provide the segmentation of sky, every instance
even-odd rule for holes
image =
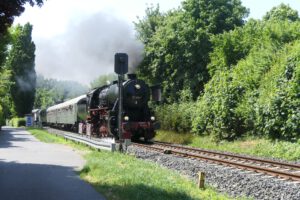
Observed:
[[[130,71],[133,72],[135,68],[142,58],[142,53],[143,45],[135,39],[135,33],[133,21],[137,21],[137,15],[141,18],[144,16],[146,8],[152,4],[160,4],[160,10],[164,12],[169,10],[179,8],[181,0],[87,0],[47,0],[41,8],[26,6],[25,11],[20,17],[16,18],[14,24],[30,22],[33,26],[32,38],[36,45],[36,72],[47,78],[55,78],[61,80],[73,80],[87,85],[100,75],[113,73],[113,68],[114,62],[113,57],[116,52],[126,52],[129,56],[129,63]],[[300,13],[300,0],[242,0],[243,5],[251,10],[249,18],[261,19],[263,15],[273,7],[283,3],[288,4]]]

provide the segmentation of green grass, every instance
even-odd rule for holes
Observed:
[[[160,200],[175,200],[204,199],[214,200],[219,199],[230,199],[228,196],[219,194],[213,189],[209,187],[203,190],[198,189],[195,183],[175,171],[164,168],[156,164],[146,161],[138,159],[130,155],[125,155],[117,152],[113,153],[103,151],[99,152],[88,148],[70,141],[66,141],[62,138],[50,134],[43,130],[37,129],[28,129],[32,134],[40,140],[45,142],[66,144],[76,148],[87,150],[87,152],[84,157],[87,161],[86,165],[80,172],[80,177],[94,186],[96,190],[105,196],[108,200],[153,200],[151,199]]]
[[[188,145],[188,144],[192,143],[192,142],[195,138],[195,136],[191,134],[185,133],[176,133],[172,131],[167,131],[159,130],[156,135],[155,140],[160,141],[172,143]]]
[[[54,135],[50,134],[45,131],[41,129],[29,128],[27,128],[28,131],[38,139],[43,142],[50,143],[64,143],[62,144],[68,143],[61,137],[57,137]]]
[[[57,143],[71,146],[77,149],[90,152],[91,150],[90,148],[82,144],[76,143],[72,141],[68,140],[66,140],[62,137],[57,136],[53,134],[51,134],[46,131],[42,129],[34,128],[26,128],[29,132],[39,140],[46,143]]]
[[[158,200],[177,199],[175,200],[204,199],[228,199],[230,198],[218,194],[210,188],[203,190],[199,190],[194,183],[176,172],[161,167],[156,164],[137,159],[131,156],[118,153],[98,152],[94,152],[86,156],[87,160],[87,164],[81,173],[81,177],[91,183],[99,192],[103,194],[109,199],[118,200],[118,199],[127,200],[137,199],[150,200],[154,199]]]
[[[262,138],[246,138],[238,140],[231,142],[226,141],[222,141],[218,143],[214,142],[209,136],[197,136],[190,134],[181,134],[168,131],[158,131],[157,135],[154,140],[160,141],[171,142],[181,144],[185,144],[189,146],[198,147],[208,149],[216,150],[225,151],[244,154],[270,158],[278,158],[288,160],[300,160],[300,140],[296,143],[289,142],[283,141],[274,141]]]

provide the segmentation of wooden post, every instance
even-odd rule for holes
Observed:
[[[205,181],[205,173],[203,172],[198,172],[199,179],[198,180],[198,186],[200,189],[204,189]]]

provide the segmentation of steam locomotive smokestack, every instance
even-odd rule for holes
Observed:
[[[127,74],[128,79],[132,80],[136,80],[137,79],[137,75],[133,73],[131,74]]]

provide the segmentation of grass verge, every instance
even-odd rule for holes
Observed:
[[[71,146],[77,149],[88,152],[89,154],[91,151],[92,150],[88,147],[84,145],[68,140],[66,140],[62,137],[57,136],[53,134],[51,134],[46,131],[42,129],[34,128],[26,128],[29,132],[39,140],[46,143],[57,143]]]
[[[158,141],[170,142],[180,144],[184,144],[190,146],[203,148],[207,149],[224,151],[244,154],[257,156],[271,158],[276,158],[293,161],[300,160],[300,140],[296,143],[289,142],[283,141],[274,141],[262,138],[245,138],[238,140],[232,142],[224,141],[217,143],[212,140],[209,136],[196,136],[192,134],[182,134],[176,133],[169,131],[158,131],[157,135],[154,139]]]
[[[85,156],[87,163],[80,173],[80,177],[94,186],[96,190],[105,196],[108,200],[150,200],[154,199],[157,200],[180,199],[184,200],[195,199],[207,199],[211,200],[218,199],[230,199],[229,197],[219,194],[209,187],[204,190],[199,190],[194,182],[193,182],[176,172],[162,167],[156,164],[138,159],[130,155],[126,155],[115,152],[115,153],[102,151],[100,152],[92,150],[82,145],[79,145],[70,141],[66,141],[62,138],[50,134],[43,130],[37,129],[28,129],[31,133],[41,141],[65,144],[81,149],[88,150],[88,152]]]

